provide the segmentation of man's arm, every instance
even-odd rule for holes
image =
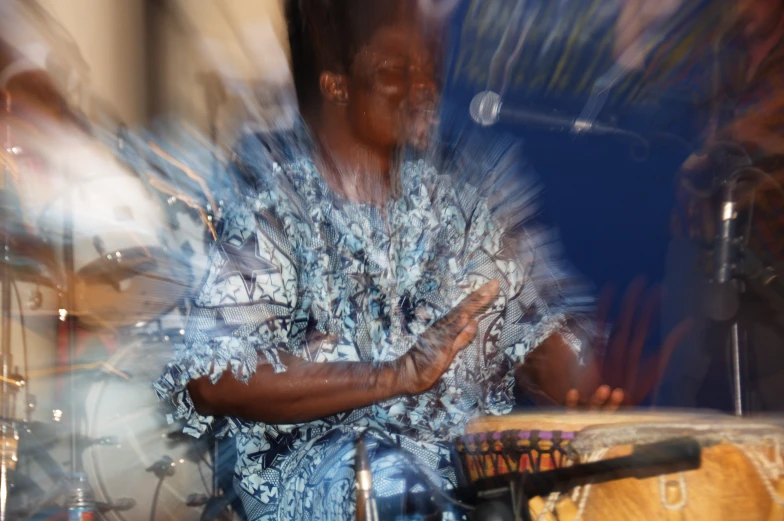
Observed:
[[[349,362],[312,363],[285,353],[278,353],[287,371],[276,373],[270,364],[261,363],[246,384],[228,370],[213,384],[207,375],[193,380],[186,387],[198,413],[207,416],[228,416],[274,424],[286,424],[310,421],[380,402],[401,395],[415,395],[430,389],[450,366],[455,356],[473,340],[478,329],[474,318],[483,312],[498,295],[498,282],[492,281],[469,296],[451,312],[431,326],[405,356],[386,364]]]

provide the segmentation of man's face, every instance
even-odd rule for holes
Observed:
[[[348,78],[348,116],[350,124],[357,137],[370,145],[388,147],[410,144],[420,148],[426,146],[434,120],[438,94],[435,66],[432,55],[416,23],[404,24],[400,23],[383,28],[376,32],[370,42],[356,54]]]

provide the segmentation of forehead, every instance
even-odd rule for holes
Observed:
[[[361,50],[360,54],[388,55],[393,54],[422,57],[430,57],[435,49],[435,42],[427,40],[418,24],[412,22],[410,23],[397,24],[383,27],[376,31],[365,47]]]

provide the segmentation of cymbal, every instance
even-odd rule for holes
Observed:
[[[57,265],[53,246],[42,238],[26,232],[13,233],[12,229],[8,234],[9,248],[9,257],[8,261],[11,267],[13,279],[36,283],[52,287],[62,278]]]
[[[19,435],[24,440],[19,447],[20,457],[29,452],[33,452],[52,445],[58,442],[63,436],[63,426],[59,424],[54,423],[34,421],[32,422],[17,422]]]
[[[173,309],[187,294],[190,288],[191,274],[189,266],[161,248],[133,248],[124,251],[119,259],[102,257],[84,266],[76,275],[76,315],[83,326],[89,328],[104,328],[115,329],[153,320]]]
[[[47,238],[30,232],[24,224],[20,222],[17,216],[7,217],[6,222],[0,223],[8,237],[9,257],[12,266],[24,272],[30,270],[41,272],[52,278],[58,278],[59,272],[56,260],[54,244]]]

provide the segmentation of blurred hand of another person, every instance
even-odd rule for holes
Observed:
[[[606,385],[601,385],[600,375],[593,363],[580,365],[577,356],[570,346],[558,335],[553,335],[526,357],[525,363],[518,367],[516,378],[518,383],[533,399],[538,405],[546,407],[565,406],[571,409],[584,408],[593,410],[614,411],[622,404],[626,393],[621,389],[612,389]]]
[[[606,342],[599,340],[593,351],[594,355],[592,377],[597,378],[604,384],[625,389],[623,406],[639,406],[659,383],[674,351],[694,326],[690,320],[685,320],[669,332],[654,354],[643,357],[644,348],[650,334],[651,325],[661,302],[661,290],[655,287],[646,291],[645,279],[641,277],[634,280],[627,289],[622,302],[619,316],[615,327],[608,330],[606,324],[614,292],[610,289],[605,291],[600,299],[599,314],[600,332],[605,333],[598,338],[607,338]]]
[[[534,351],[518,371],[518,380],[525,389],[531,381],[536,385],[534,400],[542,406],[564,405],[570,409],[583,408],[598,410],[613,411],[622,406],[639,406],[660,381],[673,352],[692,328],[691,321],[684,321],[671,331],[655,354],[643,358],[643,349],[648,338],[655,311],[659,305],[661,296],[658,290],[648,291],[644,298],[645,282],[640,278],[632,282],[626,292],[617,323],[610,330],[607,321],[613,298],[613,290],[605,290],[599,302],[596,341],[590,348],[583,365],[578,364],[574,353],[565,343],[551,341]]]
[[[640,67],[644,65],[643,55],[646,47],[641,37],[651,26],[674,14],[681,5],[684,0],[625,0],[617,20],[615,30],[615,38],[613,46],[613,55],[623,65],[629,67]]]

